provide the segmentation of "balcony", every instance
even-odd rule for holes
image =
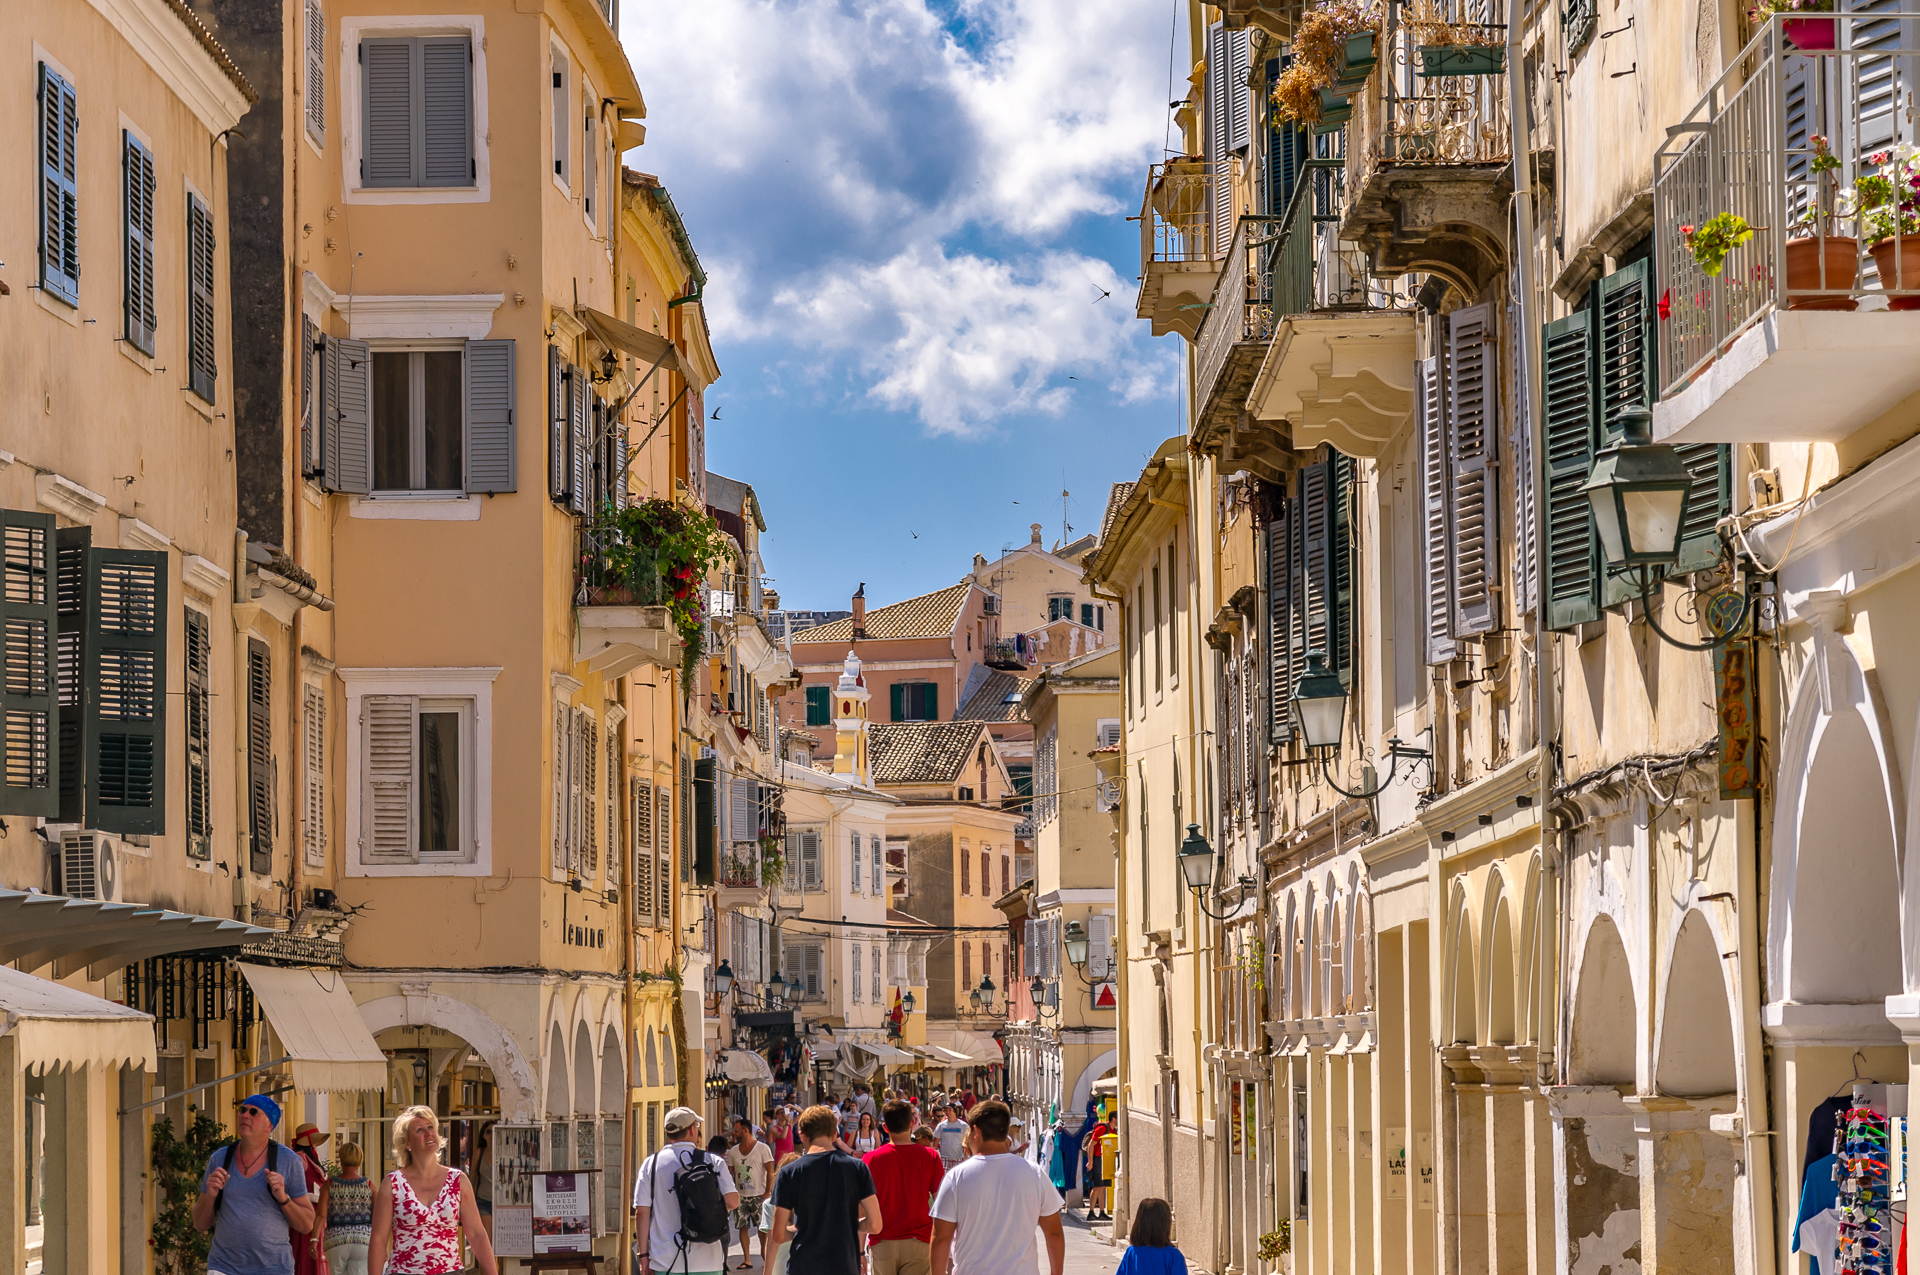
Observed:
[[[1230,29],[1238,29],[1248,26],[1256,26],[1278,40],[1291,39],[1293,21],[1298,12],[1298,6],[1273,0],[1223,0],[1221,12],[1225,25]]]
[[[1511,136],[1504,74],[1422,75],[1437,35],[1426,24],[1407,19],[1404,6],[1388,6],[1380,61],[1363,89],[1355,95],[1348,130],[1346,208],[1340,236],[1365,248],[1373,274],[1389,277],[1411,272],[1438,274],[1471,299],[1504,270],[1511,180]],[[1447,25],[1448,39],[1504,40],[1505,28],[1479,24],[1481,4],[1458,0],[1446,6],[1463,20]]]
[[[1377,456],[1408,421],[1414,405],[1415,327],[1411,310],[1391,308],[1397,298],[1371,278],[1366,250],[1343,237],[1342,187],[1348,172],[1344,157],[1308,160],[1306,178],[1295,191],[1273,248],[1271,301],[1272,333],[1239,395],[1251,422],[1285,422],[1287,438],[1295,457],[1328,442],[1350,456]]]
[[[1190,340],[1196,337],[1221,268],[1224,245],[1216,245],[1212,222],[1213,186],[1218,166],[1193,158],[1181,158],[1151,167],[1141,210],[1141,276],[1136,311],[1139,318],[1150,320],[1155,337],[1176,331]]]
[[[1920,390],[1920,214],[1908,203],[1854,214],[1858,179],[1888,176],[1918,132],[1907,107],[1917,77],[1911,16],[1877,13],[1815,15],[1813,36],[1828,34],[1836,47],[1815,57],[1798,52],[1778,16],[1765,26],[1656,153],[1653,191],[1660,398],[1654,409],[1654,437],[1672,443],[1838,441],[1867,426]],[[1737,214],[1753,228],[1752,238],[1730,249],[1718,274],[1706,275],[1679,228],[1704,225],[1721,213]],[[1814,162],[1830,137],[1834,167]],[[1874,160],[1891,151],[1894,163]]]
[[[685,645],[675,620],[661,566],[648,552],[620,542],[618,530],[603,520],[583,524],[578,533],[574,600],[577,632],[575,658],[606,678],[618,677],[643,664],[678,670]]]
[[[716,885],[716,906],[723,911],[766,905],[769,887],[763,874],[763,861],[759,844],[751,841],[731,843],[725,850]]]

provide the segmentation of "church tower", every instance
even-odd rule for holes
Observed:
[[[850,774],[861,786],[871,786],[871,771],[869,753],[869,706],[870,694],[865,685],[858,656],[850,650],[835,688],[835,721],[837,732],[834,774]]]

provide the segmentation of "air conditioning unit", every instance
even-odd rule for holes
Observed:
[[[984,594],[982,602],[982,614],[989,616],[997,616],[1001,614],[999,597],[993,594]]]
[[[61,838],[61,893],[71,898],[113,902],[122,901],[121,871],[124,853],[118,842],[107,834],[96,831],[70,829],[63,831]]]

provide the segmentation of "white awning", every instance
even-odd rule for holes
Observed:
[[[767,1060],[757,1052],[740,1049],[730,1049],[722,1052],[721,1059],[722,1072],[731,1080],[755,1086],[768,1087],[776,1082]]]
[[[153,957],[230,948],[271,936],[275,932],[234,921],[182,913],[142,904],[103,902],[0,888],[0,962],[31,971],[54,962],[54,975],[63,978],[91,966],[90,976],[96,980],[131,963]]]
[[[604,346],[626,352],[651,366],[656,365],[672,372],[682,371],[675,347],[663,337],[627,323],[605,312],[581,305],[575,312]]]
[[[369,1030],[338,971],[271,967],[243,963],[239,965],[290,1062],[295,1089],[313,1093],[385,1090],[389,1062]]]
[[[0,967],[0,1036],[9,1036],[17,1042],[19,1066],[29,1070],[95,1065],[104,1068],[131,1065],[157,1071],[153,1018],[145,1013],[17,970]]]
[[[954,1028],[945,1044],[947,1048],[967,1059],[971,1065],[997,1065],[1004,1062],[1004,1052],[996,1041],[961,1028]]]
[[[914,1056],[889,1044],[870,1042],[849,1042],[848,1048],[862,1051],[878,1062],[890,1066],[915,1062]]]

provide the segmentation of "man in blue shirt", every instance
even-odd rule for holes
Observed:
[[[195,1230],[214,1232],[207,1263],[209,1275],[294,1275],[291,1235],[311,1233],[316,1211],[307,1191],[304,1169],[294,1151],[271,1140],[281,1112],[271,1097],[256,1095],[243,1100],[237,1115],[238,1142],[215,1152],[210,1159],[191,1215]]]

